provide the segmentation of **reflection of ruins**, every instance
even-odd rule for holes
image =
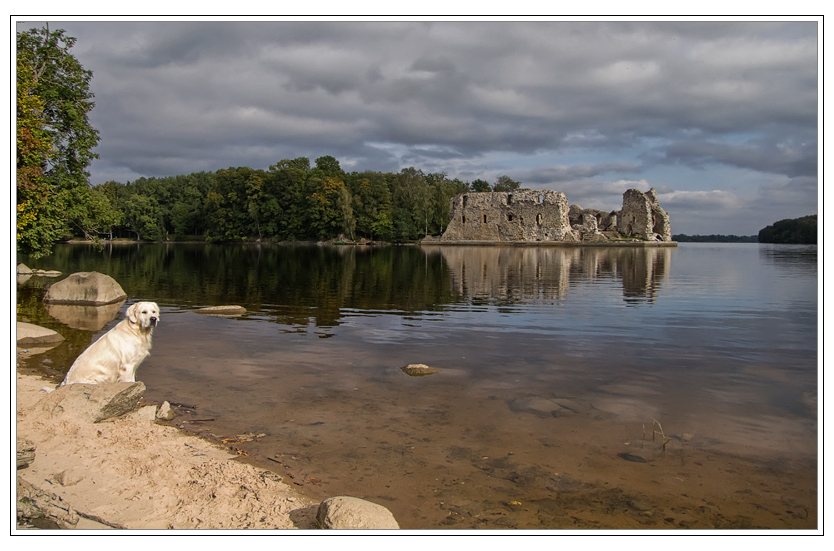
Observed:
[[[661,282],[667,277],[672,252],[668,248],[570,247],[460,246],[439,248],[441,253],[450,270],[452,289],[464,296],[478,300],[493,300],[504,303],[535,299],[542,300],[558,300],[567,298],[569,287],[604,279],[622,281],[624,301],[630,302],[652,302],[657,295]]]

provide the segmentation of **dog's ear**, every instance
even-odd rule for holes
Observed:
[[[137,322],[137,318],[136,314],[138,303],[134,303],[134,304],[130,306],[126,312],[126,316],[128,320],[132,323],[136,323]]]

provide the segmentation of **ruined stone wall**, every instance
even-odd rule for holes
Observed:
[[[567,198],[564,193],[550,190],[516,190],[512,192],[470,192],[461,194],[453,198],[450,205],[450,222],[440,241],[483,241],[500,242],[523,241],[577,241],[578,237],[571,227],[568,215],[569,208]]]
[[[565,194],[557,191],[520,189],[512,192],[467,192],[452,198],[450,205],[450,223],[439,241],[454,242],[478,241],[485,242],[575,242],[621,240],[625,238],[635,238],[648,241],[671,241],[671,229],[668,215],[659,205],[656,192],[653,187],[646,193],[631,188],[623,194],[622,210],[609,212],[593,209],[584,209],[578,205],[569,206]]]
[[[635,189],[628,189],[623,196],[623,209],[618,213],[617,226],[618,230],[621,234],[651,241],[671,241],[671,229],[668,214],[659,205],[656,190],[652,187],[646,194]]]

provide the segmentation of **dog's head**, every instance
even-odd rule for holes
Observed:
[[[157,304],[153,302],[139,302],[130,306],[126,313],[127,318],[131,324],[138,324],[140,328],[147,329],[155,327],[159,320],[159,309]]]

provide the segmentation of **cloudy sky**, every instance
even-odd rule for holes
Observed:
[[[528,188],[564,190],[572,204],[609,210],[621,207],[622,192],[629,188],[657,189],[662,206],[670,213],[673,233],[750,235],[776,220],[818,213],[818,23],[761,21],[661,22],[334,21],[330,22],[278,21],[123,22],[49,20],[50,29],[62,28],[78,40],[72,52],[93,75],[92,86],[96,104],[90,119],[102,136],[92,168],[92,184],[210,171],[237,166],[265,169],[283,158],[334,156],[345,171],[398,171],[409,166],[470,181],[479,178],[492,182],[505,173]],[[42,25],[40,21],[17,22],[18,31]]]

